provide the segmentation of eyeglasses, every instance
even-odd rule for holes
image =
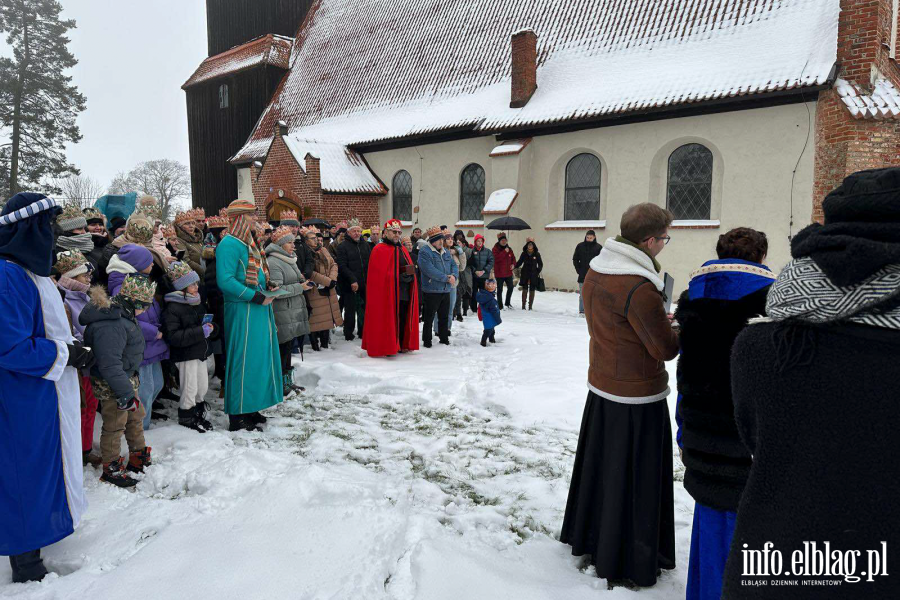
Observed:
[[[652,236],[643,240],[645,241],[652,240],[650,239],[657,240],[664,240],[664,244],[666,245],[670,242],[672,238],[671,237],[667,235],[668,236]]]

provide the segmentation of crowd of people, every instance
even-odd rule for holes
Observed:
[[[676,565],[672,435],[667,399],[671,393],[665,363],[678,357],[677,442],[685,468],[684,487],[695,499],[687,588],[688,600],[780,597],[772,587],[746,585],[744,552],[762,550],[767,543],[791,553],[807,542],[830,542],[844,550],[872,551],[900,537],[900,513],[888,499],[900,496],[900,473],[888,458],[900,429],[893,379],[900,333],[900,168],[852,175],[824,201],[824,224],[813,224],[792,239],[792,261],[777,275],[765,265],[769,239],[761,232],[742,226],[719,236],[715,257],[694,272],[672,315],[667,312],[660,255],[670,240],[671,213],[653,203],[637,204],[623,214],[619,234],[601,246],[591,230],[572,255],[590,340],[589,386],[560,539],[589,560],[611,586],[647,587]],[[483,238],[437,225],[404,238],[400,220],[365,230],[358,220],[303,227],[296,213],[284,210],[276,223],[263,222],[253,201],[236,200],[215,217],[194,209],[179,213],[170,227],[161,223],[155,198],[143,198],[129,218],[109,218],[93,208],[62,206],[40,194],[19,193],[0,212],[0,455],[4,471],[0,507],[9,518],[0,519],[0,554],[10,556],[14,582],[41,580],[47,573],[39,551],[72,533],[85,509],[82,463],[99,465],[101,482],[129,489],[154,461],[144,433],[166,414],[153,409],[160,397],[178,401],[178,424],[201,434],[213,429],[206,400],[211,378],[217,379],[231,431],[257,431],[268,421],[262,412],[304,389],[295,382],[294,356],[328,349],[337,330],[373,357],[392,356],[451,342],[453,324],[471,316],[482,322],[481,346],[493,345],[518,277],[522,310],[532,310],[545,266],[536,242],[529,238],[517,256],[502,232],[491,249]],[[868,578],[866,597],[888,597],[889,577]],[[795,598],[817,598],[818,587],[792,589]],[[96,414],[102,419],[98,457],[93,452]]]
[[[655,204],[633,205],[622,217],[619,235],[598,246],[592,231],[574,253],[590,340],[589,386],[560,540],[578,556],[586,556],[609,585],[636,588],[655,585],[662,570],[676,567],[672,430],[667,399],[671,393],[665,363],[678,357],[676,439],[685,469],[684,487],[695,501],[687,580],[687,600],[867,598],[897,597],[899,587],[884,566],[889,548],[900,539],[900,512],[892,500],[900,495],[900,469],[888,458],[898,445],[900,415],[896,405],[896,364],[900,348],[900,167],[854,173],[823,201],[824,224],[812,224],[792,238],[792,261],[777,275],[765,265],[769,241],[763,232],[741,226],[719,236],[714,257],[694,272],[672,315],[665,310],[664,281],[658,257],[670,240],[671,213]],[[780,561],[768,562],[777,550]]]

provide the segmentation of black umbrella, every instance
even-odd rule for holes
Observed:
[[[486,226],[487,229],[509,231],[516,231],[529,230],[532,228],[523,220],[516,217],[505,216],[496,219]]]
[[[302,221],[302,226],[312,226],[323,227],[330,226],[326,220],[319,218],[310,218]]]

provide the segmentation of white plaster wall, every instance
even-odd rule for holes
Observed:
[[[252,183],[250,169],[249,167],[237,168],[238,190],[238,199],[250,200],[254,200],[252,189]]]
[[[703,143],[714,152],[713,219],[722,222],[716,229],[670,229],[672,241],[660,257],[663,267],[676,278],[676,291],[685,289],[691,272],[715,255],[716,238],[733,227],[746,226],[766,231],[770,244],[769,265],[777,272],[789,259],[789,231],[795,233],[811,222],[814,145],[815,102],[607,127],[535,138],[512,166],[509,157],[490,159],[489,154],[497,142],[493,136],[367,154],[369,164],[388,186],[398,169],[406,169],[413,177],[413,206],[420,206],[420,212],[412,216],[419,226],[444,225],[455,227],[459,212],[459,173],[473,161],[486,168],[486,195],[518,178],[519,196],[510,214],[525,219],[534,229],[509,236],[517,254],[528,237],[535,237],[545,263],[544,276],[549,287],[568,289],[577,288],[571,257],[576,244],[582,241],[586,230],[545,230],[546,225],[563,219],[564,173],[567,162],[579,152],[592,152],[602,160],[601,216],[608,224],[596,232],[601,241],[618,233],[621,214],[632,204],[651,200],[665,207],[667,158],[671,151],[685,143]],[[381,200],[382,221],[391,217],[391,194]],[[463,228],[485,234],[490,244],[496,242],[496,234],[476,227]],[[797,171],[793,186],[793,227],[790,228],[792,176],[796,165]],[[809,143],[800,158],[809,133]]]

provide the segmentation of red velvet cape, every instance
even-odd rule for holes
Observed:
[[[402,332],[402,347],[398,340],[399,318],[399,280],[400,252],[402,252],[409,264],[414,265],[413,261],[405,247],[380,242],[371,252],[367,274],[365,314],[362,347],[370,357],[380,357],[398,354],[401,348],[410,351],[419,350],[419,312],[418,287],[415,279],[410,285],[410,298],[406,331]]]

